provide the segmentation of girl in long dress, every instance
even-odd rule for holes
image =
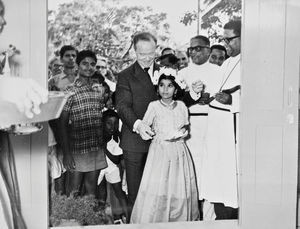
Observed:
[[[186,221],[196,220],[199,215],[196,183],[194,170],[190,154],[184,140],[187,135],[188,117],[188,112],[187,108],[183,102],[173,100],[178,88],[174,76],[162,74],[159,79],[158,84],[158,92],[161,99],[150,103],[142,121],[151,127],[155,133],[150,146],[146,163],[138,193],[133,209],[131,217],[131,223],[148,223],[163,222]]]

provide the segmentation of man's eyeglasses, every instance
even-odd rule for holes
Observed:
[[[220,39],[223,41],[228,44],[228,43],[232,42],[230,41],[236,38],[241,37],[239,36],[235,36],[231,37],[225,38],[224,37]]]
[[[208,46],[197,46],[193,47],[189,47],[187,51],[189,52],[187,53],[195,52],[193,51],[198,52],[199,52],[205,49],[206,48],[210,49],[210,47]]]

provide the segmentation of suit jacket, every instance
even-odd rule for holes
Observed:
[[[123,123],[121,131],[121,138],[120,147],[124,150],[135,152],[147,152],[151,141],[145,141],[141,138],[139,134],[133,132],[133,126],[137,119],[142,119],[145,113],[150,102],[158,99],[158,95],[152,82],[148,75],[141,67],[136,61],[134,64],[130,66],[126,69],[119,73],[118,78],[116,89],[116,106],[118,114],[120,118]],[[196,103],[190,96],[189,93],[183,93],[183,97],[182,100],[188,105]],[[159,69],[158,65],[154,63],[154,71]]]
[[[120,147],[124,150],[135,152],[147,152],[149,147],[150,141],[144,141],[137,133],[133,132],[133,125],[137,119],[142,119],[145,113],[150,102],[158,99],[158,97],[151,80],[148,75],[141,67],[136,61],[134,64],[130,66],[126,69],[119,73],[118,78],[118,82],[116,88],[116,105],[117,111],[123,123],[121,133],[121,138]],[[158,69],[158,65],[154,64],[154,70]]]

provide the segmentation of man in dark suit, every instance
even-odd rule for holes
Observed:
[[[123,151],[125,162],[127,183],[128,187],[128,198],[129,216],[130,214],[136,198],[143,172],[151,139],[154,134],[150,127],[145,124],[141,121],[145,113],[150,102],[158,99],[158,97],[151,79],[155,70],[159,69],[158,65],[154,63],[155,53],[157,42],[156,38],[150,33],[144,32],[136,35],[133,39],[133,43],[136,54],[137,61],[126,69],[119,73],[117,86],[116,89],[116,107],[119,115],[123,123],[121,133],[121,141],[120,145]],[[184,96],[184,101],[191,103],[198,99],[203,87],[202,82],[199,82],[193,86],[192,98],[188,92],[188,95]]]

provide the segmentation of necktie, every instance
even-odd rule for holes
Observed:
[[[147,67],[145,68],[144,69],[144,70],[150,78],[151,78],[148,72],[148,70],[151,68]]]
[[[148,79],[152,82],[151,77],[148,72],[148,70],[151,68],[147,67],[145,68],[144,69],[145,73],[148,75]]]

